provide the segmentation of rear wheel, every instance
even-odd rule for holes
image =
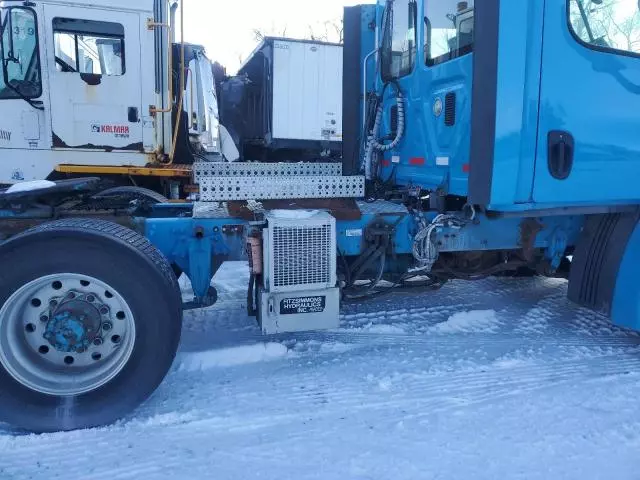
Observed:
[[[178,286],[170,266],[161,254],[143,237],[128,229],[108,222],[74,219],[47,224],[13,238],[0,247],[0,261],[4,274],[0,279],[0,420],[33,431],[69,430],[108,424],[128,414],[152,394],[166,374],[175,356],[181,329],[181,301]]]

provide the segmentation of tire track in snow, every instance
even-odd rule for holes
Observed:
[[[505,367],[488,366],[462,373],[455,372],[431,375],[401,375],[386,385],[379,382],[385,379],[370,378],[373,391],[377,390],[391,394],[402,394],[402,399],[398,402],[391,402],[386,401],[369,403],[366,408],[376,405],[385,407],[422,399],[427,399],[436,403],[453,393],[457,396],[466,395],[475,398],[490,399],[508,392],[544,388],[559,382],[591,379],[595,377],[608,376],[640,371],[640,357],[617,355],[606,356],[586,360],[579,360],[545,363],[536,363],[529,365]],[[339,390],[328,390],[322,392],[325,399],[345,407],[352,407],[362,402],[362,390],[361,385],[356,386],[342,385]],[[304,400],[309,397],[309,391],[296,394],[287,393],[288,400]]]
[[[64,463],[66,473],[72,477],[77,474],[84,478],[134,478],[138,475],[150,476],[159,472],[158,465],[163,465],[163,473],[172,468],[196,469],[202,459],[186,456],[177,446],[195,441],[246,434],[311,419],[315,421],[347,417],[378,410],[407,411],[392,421],[418,421],[438,413],[445,413],[553,387],[563,383],[586,381],[640,369],[640,358],[615,356],[596,361],[552,362],[547,364],[511,367],[440,377],[409,380],[405,379],[398,389],[383,390],[388,398],[381,398],[375,388],[363,393],[361,389],[342,385],[334,385],[335,390],[323,393],[327,402],[320,405],[310,404],[311,391],[294,397],[285,382],[279,382],[280,399],[273,391],[269,396],[270,403],[284,402],[293,413],[276,416],[267,410],[261,414],[240,409],[229,413],[227,418],[222,417],[191,419],[184,421],[144,425],[136,421],[109,429],[99,429],[79,434],[56,434],[49,436],[49,442],[65,442],[65,458],[61,459],[59,453],[36,441],[37,436],[18,437],[4,444],[3,452],[11,449],[11,456],[3,461],[3,469],[14,478],[20,478],[18,467],[37,458],[41,465],[54,465]],[[161,432],[176,445],[176,451],[155,452],[155,456],[136,459],[135,464],[120,465],[127,450],[127,431],[137,431],[138,440]],[[107,436],[92,445],[101,452],[95,462],[96,472],[74,470],[74,458],[86,454],[87,445],[94,439]],[[301,440],[309,435],[309,428],[326,429],[326,423],[318,422],[321,426],[305,428],[281,438],[279,442],[286,445]]]
[[[489,401],[522,392],[527,392],[550,387],[561,383],[588,380],[595,377],[625,374],[629,372],[640,372],[640,356],[605,353],[590,358],[549,362],[531,361],[523,365],[509,366],[509,362],[498,361],[488,365],[480,365],[462,372],[449,372],[417,374],[402,374],[390,379],[384,377],[350,378],[323,380],[317,376],[285,375],[277,380],[278,390],[268,392],[270,402],[292,408],[298,407],[303,413],[310,403],[318,408],[326,407],[330,410],[350,411],[375,408],[384,409],[395,408],[410,404],[422,404],[426,407],[441,409],[442,404],[453,398],[462,399],[466,405]],[[254,393],[246,390],[235,392],[251,405]],[[244,415],[243,411],[230,411],[231,416]],[[380,397],[393,397],[400,396],[399,400],[387,398],[381,401]],[[257,390],[263,391],[264,385],[259,385]],[[453,407],[459,406],[455,401]]]

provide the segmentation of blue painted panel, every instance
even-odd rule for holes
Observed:
[[[383,173],[385,178],[396,167],[396,178],[399,184],[417,186],[432,190],[439,188],[450,194],[466,196],[468,191],[468,174],[464,166],[469,164],[472,64],[472,55],[470,54],[430,68],[419,61],[414,74],[400,82],[408,99],[407,120],[405,137],[396,150],[387,155],[386,160],[391,162],[394,156],[399,157],[399,164],[388,165]],[[438,98],[444,105],[446,93],[456,93],[456,122],[454,126],[446,126],[444,112],[439,116],[434,115],[434,104]],[[446,159],[438,166],[437,158]],[[425,57],[419,54],[419,59]]]
[[[542,50],[543,0],[533,0],[528,2],[500,2],[500,13],[498,65],[498,79],[496,105],[496,131],[491,200],[492,207],[528,202],[531,196],[536,150],[537,124],[541,58]],[[482,98],[473,100],[481,102]]]
[[[611,317],[614,323],[620,326],[637,330],[640,330],[640,282],[638,279],[638,266],[640,266],[640,225],[638,225],[635,230],[630,239],[618,273],[614,294]]]
[[[138,219],[145,236],[163,253],[170,263],[175,264],[181,268],[192,282],[195,295],[201,298],[206,297],[212,277],[215,273],[215,268],[220,266],[214,260],[219,257],[228,260],[239,260],[245,258],[242,231],[230,228],[234,226],[243,226],[246,222],[236,219],[148,218],[150,219]]]
[[[637,203],[640,196],[640,144],[637,115],[640,110],[640,58],[596,51],[578,42],[570,32],[565,0],[547,0],[546,4],[539,135],[535,182],[533,196],[536,203],[552,202],[572,205],[578,202],[591,202],[606,204],[616,201]],[[567,180],[556,180],[550,175],[547,164],[547,135],[550,130],[562,130],[570,132],[575,140],[575,157],[573,169]]]
[[[385,224],[395,226],[394,234],[392,238],[392,245],[393,251],[397,254],[407,254],[411,253],[412,240],[415,228],[413,218],[408,215],[401,219],[396,215],[383,215],[379,217],[372,215],[363,215],[362,219],[355,221],[336,221],[337,242],[338,248],[342,255],[349,256],[357,256],[366,248],[365,233],[367,227],[377,221],[383,220]]]
[[[512,250],[522,248],[521,228],[523,221],[535,221],[539,223],[540,229],[533,244],[533,248],[549,249],[548,259],[555,261],[559,251],[563,254],[567,246],[576,245],[585,217],[577,216],[551,217],[524,220],[520,218],[506,218],[490,219],[480,214],[476,222],[470,223],[460,229],[445,228],[437,232],[436,239],[440,244],[439,248],[443,252],[479,251],[496,250]]]
[[[469,54],[442,64],[430,67],[425,64],[424,45],[425,41],[424,22],[418,22],[418,40],[416,65],[412,73],[402,78],[398,82],[406,98],[406,130],[405,135],[397,149],[386,154],[381,176],[385,180],[393,174],[399,185],[410,185],[432,190],[440,188],[453,195],[466,196],[468,191],[468,173],[465,166],[469,163],[470,140],[471,88],[473,65],[473,55]],[[434,113],[434,104],[437,98],[444,103],[445,95],[450,92],[456,93],[456,125],[449,127],[444,124],[444,112],[437,117]],[[395,103],[395,96],[389,94],[385,101],[385,114],[381,137],[390,134],[390,109]],[[418,2],[418,18],[424,18],[424,2]],[[448,159],[448,163],[436,164],[436,158]]]

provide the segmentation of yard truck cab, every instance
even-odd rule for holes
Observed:
[[[0,123],[0,149],[3,153],[0,163],[0,184],[11,184],[26,180],[59,179],[67,175],[122,175],[128,182],[131,177],[160,191],[162,179],[181,178],[196,157],[220,155],[220,144],[216,93],[211,64],[201,46],[174,43],[177,19],[175,3],[149,0],[136,2],[116,1],[97,3],[84,0],[63,1],[46,0],[34,2],[0,1],[2,16],[2,74],[0,78],[0,103],[3,113]]]

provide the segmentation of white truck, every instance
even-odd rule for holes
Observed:
[[[0,184],[6,185],[28,180],[55,179],[65,175],[88,176],[118,175],[155,188],[162,181],[190,177],[188,164],[203,156],[220,155],[220,144],[217,99],[211,65],[202,47],[175,43],[175,27],[169,20],[176,15],[177,4],[159,0],[93,2],[89,0],[46,0],[35,3],[1,1],[3,31],[2,46],[7,75],[0,79]]]

